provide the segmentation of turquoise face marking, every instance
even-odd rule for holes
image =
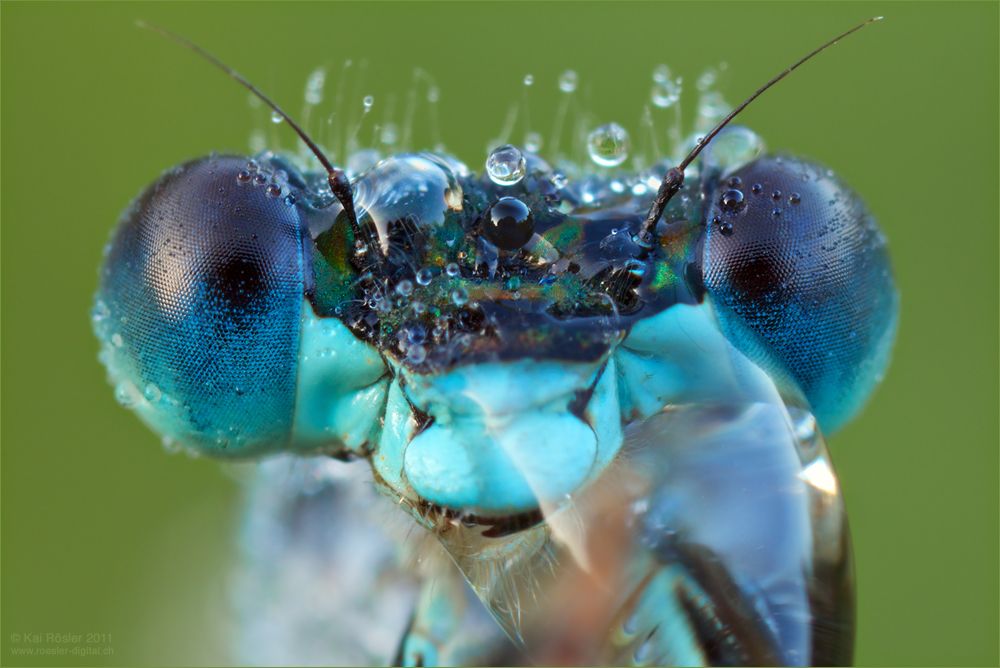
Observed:
[[[767,155],[759,137],[745,128],[727,127],[686,172],[686,180],[653,229],[644,223],[656,186],[677,160],[626,173],[627,132],[609,124],[590,133],[595,168],[556,169],[534,153],[509,145],[496,148],[479,175],[452,156],[434,153],[353,156],[352,199],[335,198],[322,175],[299,169],[287,155],[210,156],[168,171],[126,210],[112,240],[92,316],[115,395],[176,449],[223,459],[272,459],[259,470],[246,536],[248,563],[273,577],[275,555],[285,554],[342,592],[350,610],[379,602],[379,623],[396,625],[393,660],[406,664],[509,662],[519,651],[541,660],[563,647],[581,648],[580,662],[608,664],[803,664],[848,662],[853,648],[853,565],[839,485],[820,430],[834,431],[856,414],[887,367],[899,306],[884,238],[860,198],[827,169],[795,157]],[[357,519],[374,515],[369,482],[409,519],[386,536]],[[413,522],[437,541],[399,555]],[[338,530],[335,545],[294,535],[293,526]],[[380,577],[353,577],[369,566]],[[277,595],[265,586],[252,599]],[[319,561],[300,558],[318,549]]]

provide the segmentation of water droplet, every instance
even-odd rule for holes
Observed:
[[[422,344],[426,339],[426,330],[421,324],[416,324],[410,326],[407,330],[407,340],[412,344]]]
[[[281,187],[276,184],[271,183],[267,188],[266,191],[269,196],[276,197],[280,196],[281,192]]]
[[[284,120],[282,115],[276,111],[272,111],[271,115],[271,119],[272,123],[279,124]]]
[[[101,300],[97,300],[94,305],[91,312],[92,321],[96,323],[101,322],[110,316],[110,311],[105,303]]]
[[[421,364],[426,358],[426,349],[421,345],[414,345],[409,348],[407,352],[407,360],[412,364]]]
[[[372,95],[366,95],[363,99],[363,105],[366,111],[370,109],[373,105],[374,99]]]
[[[629,146],[629,136],[626,130],[614,122],[598,127],[589,134],[587,140],[588,152],[593,162],[601,166],[608,167],[618,166],[623,163],[628,156]]]
[[[654,82],[662,83],[671,79],[672,77],[670,68],[665,64],[661,64],[655,67],[652,76]]]
[[[460,287],[453,290],[451,294],[451,301],[457,306],[464,306],[468,302],[469,296],[468,292],[464,287]]]
[[[181,448],[180,444],[175,441],[169,437],[163,437],[161,440],[161,445],[164,451],[170,454],[176,454],[180,452]]]
[[[392,122],[387,122],[382,128],[380,134],[380,142],[388,146],[393,146],[398,140],[398,126]]]
[[[250,136],[249,145],[251,152],[256,154],[264,151],[267,145],[266,134],[260,129],[252,131]]]
[[[493,150],[487,159],[486,164],[487,173],[492,181],[501,186],[508,186],[518,183],[523,177],[526,171],[526,161],[520,150],[508,143]]]
[[[727,221],[722,221],[719,226],[720,232],[723,236],[731,236],[733,232],[733,227],[731,223]]]
[[[452,262],[447,264],[445,268],[445,273],[450,277],[457,277],[460,273],[460,269],[457,263]]]
[[[407,297],[411,295],[414,288],[413,283],[409,280],[405,279],[396,284],[395,290],[398,294],[402,296]]]
[[[557,189],[563,189],[567,184],[568,180],[566,174],[560,171],[556,171],[551,176],[551,181]]]
[[[717,77],[717,71],[713,68],[709,68],[703,72],[696,83],[696,88],[700,91],[706,91],[716,83]]]
[[[533,153],[537,153],[541,149],[542,143],[542,138],[539,132],[528,132],[524,138],[524,146],[526,150]]]
[[[432,85],[427,91],[427,101],[432,104],[437,103],[439,99],[440,92],[438,87]]]
[[[527,86],[531,86],[533,83],[533,75],[529,74],[526,74],[524,78],[524,85]]]
[[[728,186],[735,188],[741,185],[741,179],[737,176],[732,176],[728,181]]]
[[[762,185],[758,183],[756,183],[752,185],[751,189],[752,193],[756,194],[760,194],[762,191]]]
[[[523,247],[534,236],[534,222],[532,213],[529,207],[520,200],[514,197],[503,197],[493,204],[483,221],[481,231],[483,237],[498,248],[507,251],[514,251]]]
[[[728,189],[722,196],[720,201],[722,209],[729,212],[735,212],[741,210],[744,206],[744,196],[741,190],[734,189]]]
[[[431,269],[427,268],[423,268],[416,273],[416,281],[419,285],[424,286],[429,285],[433,278],[433,273]]]
[[[426,306],[423,302],[419,301],[413,301],[411,305],[411,309],[413,310],[414,314],[419,315],[426,311]]]
[[[256,185],[263,185],[267,182],[267,178],[263,173],[258,173],[254,175],[253,180]]]
[[[238,182],[249,182],[251,179],[251,173],[245,169],[238,172],[237,177]]]
[[[123,344],[123,337],[118,333],[114,333],[111,338],[111,343],[116,347],[121,347]]]
[[[154,384],[150,383],[145,386],[143,393],[146,400],[151,403],[156,403],[162,398],[162,394],[158,387]]]
[[[800,203],[801,199],[801,196],[797,193],[792,193],[789,197],[789,201],[792,205],[796,205]]]
[[[771,194],[772,199],[776,200],[780,200],[781,196],[781,192],[778,190],[773,190]]]
[[[572,70],[565,70],[560,76],[558,82],[559,89],[563,92],[567,93],[571,93],[575,91],[578,83],[578,76],[576,72]]]
[[[731,108],[720,93],[716,91],[709,91],[702,94],[699,100],[698,107],[699,123],[696,127],[696,131],[705,132],[731,111]]]
[[[321,67],[313,71],[307,80],[305,91],[305,100],[308,105],[316,105],[322,102],[325,82],[325,69]]]
[[[780,216],[782,212],[780,208],[774,208],[772,212],[772,216],[776,217]]]
[[[292,205],[296,202],[296,198],[291,194],[287,194],[289,195],[286,195],[283,201],[284,201],[286,205]]]
[[[115,397],[119,404],[127,408],[133,407],[139,401],[140,395],[138,390],[135,385],[128,381],[123,381],[116,386],[115,391]]]
[[[681,88],[679,84],[669,79],[662,81],[655,81],[651,91],[651,100],[654,105],[660,108],[666,108],[670,107],[680,99],[681,93]]]

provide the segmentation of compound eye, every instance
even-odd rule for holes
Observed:
[[[93,322],[104,347],[102,353],[119,401],[134,408],[146,422],[169,441],[194,452],[223,457],[253,456],[287,448],[293,417],[298,330],[304,291],[303,255],[304,225],[288,182],[276,181],[273,172],[237,157],[211,157],[190,162],[167,173],[145,191],[124,215],[115,233],[102,273]]]
[[[887,364],[895,330],[898,300],[884,237],[861,199],[831,172],[820,166],[793,158],[768,156],[749,163],[715,185],[707,212],[708,229],[703,258],[704,281],[734,341],[747,352],[760,347],[760,338],[770,346],[800,385],[821,424],[827,432],[837,428],[859,409]]]

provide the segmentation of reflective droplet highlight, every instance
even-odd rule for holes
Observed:
[[[651,91],[651,100],[654,105],[660,108],[666,108],[670,107],[680,99],[681,91],[681,86],[674,81],[668,79],[664,81],[655,81]]]
[[[558,85],[560,90],[565,93],[571,93],[576,90],[578,82],[578,76],[576,72],[572,70],[567,70],[561,74],[558,81]]]
[[[630,141],[627,131],[616,123],[610,123],[598,127],[589,134],[587,140],[588,153],[593,162],[603,167],[613,167],[622,164],[628,156]]]
[[[143,391],[143,394],[146,400],[151,403],[156,403],[162,398],[162,394],[158,387],[154,384],[151,383],[146,385]]]
[[[526,170],[526,161],[520,150],[508,143],[493,150],[486,161],[486,170],[491,180],[498,185],[505,186],[516,184],[524,177]]]
[[[741,190],[734,189],[729,189],[722,195],[721,202],[721,206],[724,211],[733,212],[741,210],[744,205],[744,196]]]
[[[432,281],[433,277],[433,273],[431,269],[427,268],[423,268],[417,272],[415,277],[416,281],[419,285],[424,286],[429,285]]]
[[[483,221],[481,233],[484,238],[501,250],[512,251],[522,248],[534,236],[534,222],[532,213],[529,207],[520,200],[514,197],[503,197],[491,206],[487,216]]]

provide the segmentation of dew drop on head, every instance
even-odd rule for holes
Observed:
[[[146,385],[143,391],[143,394],[146,400],[151,403],[156,403],[162,398],[162,394],[158,387],[155,384],[151,383]]]
[[[654,105],[660,108],[668,108],[675,104],[680,99],[681,91],[680,85],[669,79],[662,81],[655,81],[651,91],[651,100]]]
[[[561,74],[558,81],[558,85],[560,90],[565,93],[571,93],[575,91],[578,83],[578,76],[576,72],[572,70],[567,70]]]
[[[325,75],[326,73],[324,68],[318,68],[312,72],[307,81],[305,91],[305,100],[308,105],[317,105],[322,101],[325,82]]]
[[[486,160],[486,170],[491,180],[498,185],[505,186],[516,184],[524,177],[526,170],[526,161],[520,150],[509,144],[505,144],[494,149]]]
[[[464,288],[460,287],[453,290],[451,294],[451,301],[457,306],[464,306],[468,302],[469,298],[468,291]]]
[[[542,145],[542,138],[539,132],[527,132],[524,138],[524,146],[526,150],[532,153],[538,153]]]
[[[613,167],[622,164],[628,156],[630,141],[627,131],[616,123],[608,123],[597,128],[588,135],[587,142],[587,149],[592,161],[598,165],[606,167]]]
[[[731,212],[736,212],[742,209],[744,205],[744,196],[741,190],[735,189],[729,189],[722,195],[721,202],[721,207],[724,211]]]
[[[529,207],[520,200],[514,197],[502,197],[491,206],[483,222],[482,233],[483,237],[498,248],[505,251],[514,251],[521,248],[530,241],[534,234],[534,222],[533,215]]]

